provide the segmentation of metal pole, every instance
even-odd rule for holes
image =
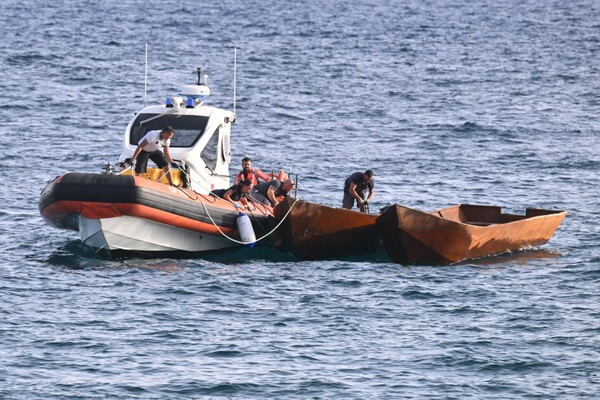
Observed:
[[[146,105],[147,85],[148,62],[148,43],[146,43],[145,48],[145,67],[144,86],[144,102],[143,106],[145,107]]]
[[[295,182],[294,197],[297,198],[298,184],[299,184],[298,181],[299,181],[298,174],[295,174]]]
[[[234,46],[234,65],[233,94],[233,113],[236,114],[236,99],[237,79],[237,46]]]

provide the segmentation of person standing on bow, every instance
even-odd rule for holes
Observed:
[[[234,181],[234,185],[238,184],[242,181],[246,179],[250,180],[253,184],[255,186],[259,184],[259,179],[262,181],[267,182],[272,180],[272,177],[257,168],[252,168],[252,160],[248,157],[242,158],[242,170],[235,177]]]
[[[372,199],[374,195],[374,187],[373,170],[367,170],[364,172],[356,172],[350,175],[345,181],[343,203],[343,207],[347,209],[352,209],[355,200],[361,212],[365,212],[366,206]],[[368,197],[365,197],[365,190],[368,189],[369,191]]]
[[[165,126],[161,131],[153,130],[149,131],[138,143],[138,145],[129,163],[135,163],[135,172],[138,177],[147,171],[147,167],[148,159],[150,159],[156,164],[158,168],[162,168],[170,184],[174,185],[171,174],[170,165],[174,163],[169,151],[170,142],[175,133],[174,129],[170,126]]]

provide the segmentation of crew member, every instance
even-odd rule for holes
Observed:
[[[355,199],[361,212],[365,212],[365,206],[370,202],[374,195],[374,187],[373,170],[367,170],[364,172],[356,172],[350,175],[345,181],[343,203],[343,207],[350,210],[354,205]],[[369,189],[368,197],[365,197],[365,189]]]
[[[271,181],[272,177],[264,172],[257,168],[252,168],[252,160],[248,157],[242,158],[242,170],[236,175],[234,180],[234,184],[239,184],[243,180],[247,179],[251,180],[254,186],[259,185],[259,179],[265,182]]]
[[[232,204],[237,208],[246,208],[251,210],[251,206],[248,201],[248,197],[253,187],[252,182],[248,179],[244,179],[240,184],[234,185],[227,189],[221,189],[213,190],[211,193],[226,200]]]
[[[269,182],[263,182],[255,186],[251,194],[252,199],[257,201],[266,205],[276,206],[279,202],[280,196],[287,197],[290,191],[294,188],[295,184],[294,180],[290,179],[284,180],[286,181],[273,180]]]
[[[169,151],[170,142],[175,133],[174,129],[169,126],[165,126],[161,131],[155,130],[150,131],[140,140],[131,160],[129,160],[129,164],[135,163],[135,172],[138,177],[147,171],[147,167],[148,159],[150,159],[156,164],[158,168],[162,168],[170,184],[174,185],[170,169],[170,165],[174,163]]]

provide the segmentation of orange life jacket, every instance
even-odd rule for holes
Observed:
[[[244,173],[242,170],[236,177],[237,181],[241,182],[242,181],[246,179],[249,179],[253,184],[253,186],[258,185],[258,180],[252,169],[251,170],[248,174],[244,175]]]
[[[282,182],[288,179],[289,178],[287,173],[285,171],[281,170],[279,174],[273,179],[276,179],[282,181]]]

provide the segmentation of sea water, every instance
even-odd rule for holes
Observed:
[[[321,0],[294,2],[228,0],[199,2],[109,0],[100,2],[3,0],[1,8],[0,71],[0,139],[3,205],[0,214],[0,397],[8,399],[170,399],[195,398],[301,399],[442,398],[447,399],[596,398],[600,390],[600,249],[599,199],[600,3],[593,1],[382,1],[340,2]],[[232,134],[233,175],[246,155],[262,170],[283,169],[299,175],[299,198],[340,207],[343,181],[352,171],[375,170],[375,197],[370,211],[395,202],[426,211],[461,203],[500,205],[507,212],[523,212],[526,206],[570,211],[550,242],[540,248],[443,267],[393,264],[384,253],[350,259],[303,262],[277,251],[258,247],[202,257],[103,257],[80,245],[76,232],[56,230],[45,223],[38,213],[39,193],[50,180],[69,171],[100,172],[107,162],[115,163],[122,149],[124,128],[136,110],[175,94],[181,84],[195,83],[195,67],[203,67],[213,92],[207,104],[233,109],[233,46],[238,48],[236,119]],[[148,87],[144,97],[145,47],[148,43]]]

